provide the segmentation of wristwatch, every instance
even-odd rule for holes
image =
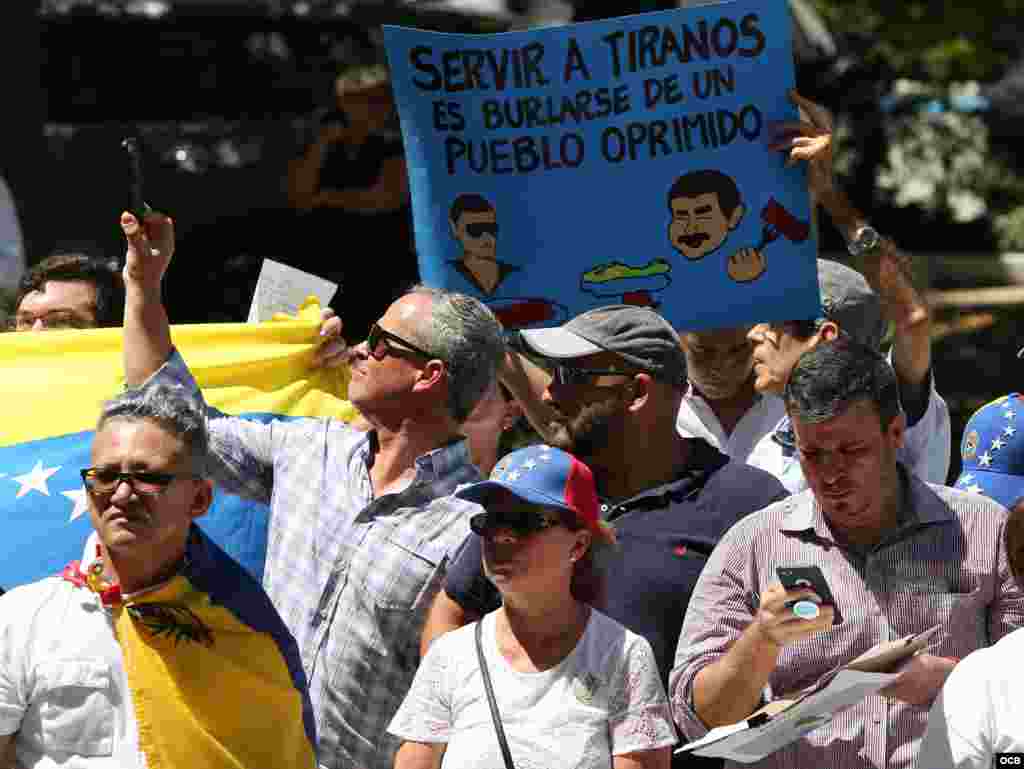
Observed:
[[[852,240],[849,241],[847,245],[849,253],[855,257],[859,257],[870,253],[879,248],[882,239],[878,231],[869,225],[865,225],[857,229]]]

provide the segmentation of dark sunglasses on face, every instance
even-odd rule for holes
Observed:
[[[553,374],[553,384],[574,385],[586,384],[595,377],[605,375],[634,376],[633,372],[614,369],[592,369],[580,368],[562,364],[554,365]]]
[[[485,233],[489,233],[496,239],[498,235],[498,223],[480,222],[477,223],[466,223],[466,230],[469,235],[474,238],[479,238]]]
[[[366,344],[369,354],[377,360],[381,360],[396,350],[416,353],[428,359],[433,359],[438,357],[390,332],[383,329],[378,323],[374,323],[366,339]],[[400,347],[396,348],[392,343],[400,344]]]
[[[128,483],[136,494],[147,496],[157,496],[165,492],[172,482],[179,478],[195,478],[190,474],[177,474],[142,471],[122,472],[111,468],[91,467],[80,470],[84,485],[93,494],[112,494],[122,482]]]
[[[491,536],[496,531],[500,529],[507,529],[513,532],[517,537],[524,538],[543,530],[562,524],[562,518],[558,513],[552,512],[546,513],[535,510],[523,509],[497,512],[486,512],[475,515],[470,518],[470,527],[472,532],[481,537]]]

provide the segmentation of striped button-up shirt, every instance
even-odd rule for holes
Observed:
[[[414,479],[404,491],[375,498],[369,473],[374,437],[329,418],[260,423],[229,417],[207,408],[212,460],[211,474],[224,490],[268,503],[271,510],[264,587],[298,643],[316,719],[319,762],[330,769],[391,769],[399,741],[385,731],[409,687],[419,663],[419,638],[429,605],[441,584],[451,554],[469,533],[468,518],[480,508],[449,496],[459,485],[480,480],[463,440],[417,458]],[[147,383],[180,383],[202,397],[178,352]]]
[[[761,593],[776,580],[777,566],[820,565],[843,620],[825,632],[783,648],[763,696],[768,700],[796,692],[875,645],[942,624],[930,654],[961,658],[1024,625],[1024,596],[1009,573],[1004,544],[1007,511],[990,499],[924,483],[900,468],[908,491],[904,522],[896,532],[865,553],[846,548],[836,541],[811,491],[788,498],[742,520],[727,533],[709,559],[690,600],[669,684],[675,720],[689,742],[708,733],[693,707],[693,681],[699,670],[721,658],[755,617]],[[911,767],[928,719],[928,709],[872,695],[760,762],[756,767],[854,769],[900,769]]]

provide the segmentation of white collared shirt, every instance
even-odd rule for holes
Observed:
[[[932,707],[915,766],[919,769],[935,767],[956,767],[960,769],[988,769],[992,767],[1020,765],[1013,763],[996,763],[996,753],[1024,751],[1024,702],[1018,689],[1024,677],[1021,672],[1020,661],[1024,648],[1024,628],[1002,637],[995,645],[974,651],[965,657],[950,674]]]
[[[731,433],[727,435],[721,423],[706,399],[701,396],[691,384],[681,404],[677,420],[677,431],[683,438],[702,438],[736,462],[746,463],[755,446],[765,435],[769,435],[786,413],[782,399],[774,395],[758,395],[753,405],[740,419]]]
[[[139,749],[137,727],[120,646],[114,633],[112,615],[103,608],[97,595],[57,576],[13,589],[0,598],[0,734],[17,733],[15,744],[18,766],[35,769],[131,769],[145,766],[145,760]]]

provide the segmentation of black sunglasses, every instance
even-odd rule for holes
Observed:
[[[485,233],[490,233],[493,237],[497,238],[499,229],[497,223],[483,222],[467,223],[466,230],[469,235],[475,238],[481,237]]]
[[[379,323],[374,323],[366,339],[366,344],[369,354],[377,360],[381,360],[396,350],[416,353],[428,359],[441,358],[425,350],[380,327]],[[397,349],[392,342],[402,346]]]
[[[605,375],[615,375],[631,377],[635,375],[635,372],[626,371],[615,369],[589,369],[576,367],[563,364],[556,364],[553,368],[553,384],[574,385],[585,384],[595,377]]]
[[[83,483],[89,492],[96,494],[112,494],[122,482],[127,482],[138,495],[157,496],[165,492],[171,483],[178,478],[193,478],[197,476],[189,474],[177,474],[141,471],[135,471],[123,472],[109,468],[91,467],[80,470]]]
[[[557,512],[546,513],[535,510],[521,509],[519,510],[505,510],[498,512],[486,512],[477,514],[471,517],[469,523],[472,532],[478,536],[485,537],[491,536],[497,529],[509,529],[519,538],[524,538],[543,530],[563,524],[563,517]]]

